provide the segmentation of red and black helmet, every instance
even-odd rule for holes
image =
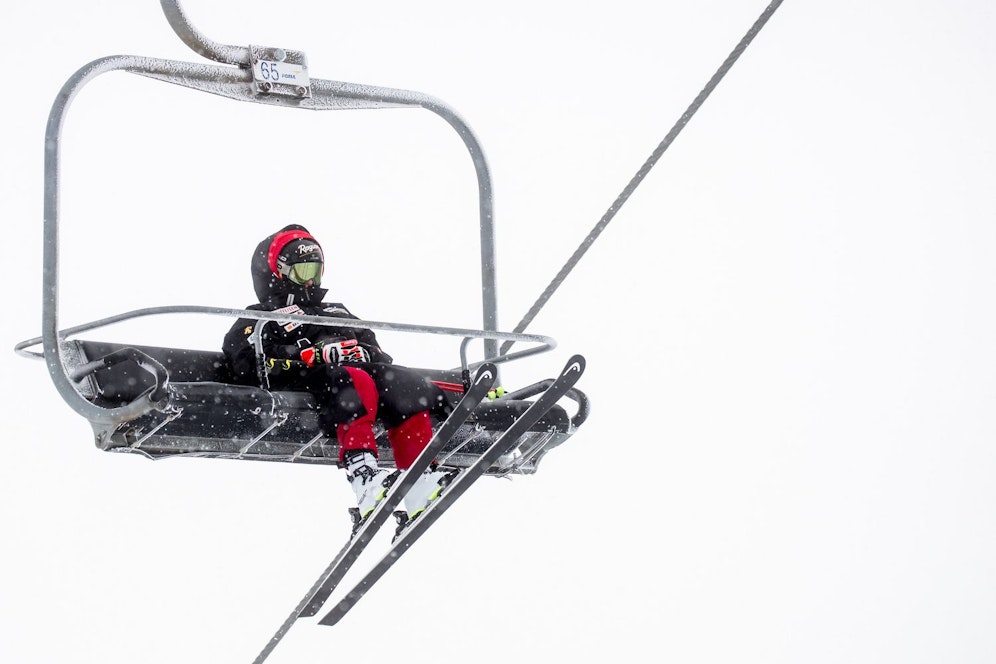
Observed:
[[[324,272],[324,254],[318,241],[302,226],[294,224],[287,226],[266,238],[258,244],[252,259],[251,268],[255,291],[260,302],[272,302],[281,306],[292,303],[305,304],[318,304],[328,291],[319,287]]]
[[[310,280],[315,286],[320,285],[324,267],[324,256],[320,245],[312,235],[302,228],[282,231],[273,236],[267,252],[267,262],[271,272],[280,279],[287,279],[302,286]]]

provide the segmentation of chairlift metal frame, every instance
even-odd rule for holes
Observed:
[[[437,98],[414,91],[311,78],[304,52],[281,47],[224,45],[213,41],[196,29],[177,0],[159,0],[167,20],[180,39],[200,55],[221,64],[206,64],[127,55],[114,55],[93,60],[72,75],[59,92],[49,114],[45,137],[42,336],[16,344],[15,352],[23,356],[44,359],[56,389],[69,406],[93,425],[99,447],[111,449],[110,437],[124,424],[165,409],[169,373],[162,363],[140,351],[119,349],[100,359],[80,356],[78,345],[72,353],[70,336],[143,316],[192,313],[230,317],[248,317],[263,321],[296,319],[303,322],[460,337],[459,369],[464,377],[486,360],[498,364],[553,350],[557,343],[549,336],[498,331],[496,260],[492,181],[484,151],[473,131],[457,112]],[[458,133],[470,155],[478,180],[483,329],[457,328],[283,314],[207,306],[171,305],[136,310],[65,329],[59,330],[59,276],[60,166],[63,125],[72,101],[85,85],[104,73],[123,71],[239,101],[310,110],[421,108],[440,116]],[[154,383],[128,402],[118,405],[98,404],[80,383],[116,362],[134,361]],[[587,399],[575,391],[578,411],[568,428],[573,429],[587,415]],[[468,345],[475,340],[483,340],[484,359],[473,363],[468,360]],[[515,353],[499,353],[498,342],[526,342],[531,346]],[[298,460],[302,450],[315,447],[311,440],[288,458],[279,460]],[[230,450],[215,456],[234,456]],[[330,453],[326,450],[315,457],[323,458]],[[235,454],[234,458],[252,458],[244,454]],[[40,343],[43,351],[30,350]]]

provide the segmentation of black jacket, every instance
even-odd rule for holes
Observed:
[[[341,367],[315,364],[310,368],[301,358],[301,350],[320,341],[355,339],[370,354],[370,361],[348,365],[363,369],[373,379],[378,391],[378,417],[391,428],[417,413],[431,409],[444,414],[449,410],[446,398],[438,386],[417,372],[393,364],[392,358],[381,349],[372,330],[347,326],[326,326],[295,321],[259,321],[249,318],[240,318],[224,337],[223,350],[236,381],[243,384],[275,389],[307,390],[315,395],[319,403],[319,424],[328,435],[333,435],[338,425],[349,422],[367,412],[355,393],[350,372]],[[251,263],[252,277],[259,303],[245,308],[255,310],[359,320],[341,304],[322,302],[327,290],[315,287],[306,287],[278,277],[271,268],[268,252],[277,232],[258,243]],[[263,358],[258,357],[255,340],[258,333],[262,342]],[[292,225],[278,231],[308,231],[300,226]]]
[[[265,386],[262,372],[266,359],[289,360],[290,364],[280,363],[281,372],[271,374],[271,387],[297,387],[307,368],[300,356],[301,350],[320,341],[356,339],[369,353],[371,362],[391,364],[393,359],[380,349],[373,331],[365,328],[333,327],[287,321],[283,323],[242,318],[237,320],[224,339],[223,350],[237,383]],[[263,239],[255,248],[250,264],[250,268],[254,287],[259,303],[245,307],[252,310],[277,311],[284,313],[358,319],[341,304],[321,302],[328,290],[317,287],[306,287],[281,278],[271,270],[268,254],[272,242],[277,235],[286,231],[300,231],[310,235],[305,227],[298,225],[289,225]],[[254,342],[257,329],[261,330],[264,357],[258,359]]]
[[[300,358],[300,350],[319,341],[356,339],[369,353],[372,362],[390,364],[394,360],[379,347],[375,333],[368,329],[288,322],[258,321],[240,317],[226,335],[223,344],[223,350],[237,382],[244,384],[260,386],[262,368],[257,359],[255,344],[255,334],[258,328],[262,334],[264,357],[290,361],[279,373],[271,374],[271,384],[273,388],[291,386],[309,369]],[[279,307],[273,301],[248,306],[247,309],[340,318],[358,319],[340,303],[322,303],[302,306],[294,305]]]

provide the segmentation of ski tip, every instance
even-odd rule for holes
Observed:
[[[497,369],[495,364],[491,363],[485,363],[479,367],[475,380],[475,383],[481,383],[485,381],[494,381],[497,377]]]
[[[574,354],[569,360],[563,372],[565,375],[575,371],[579,373],[584,371],[586,364],[585,358],[579,354]]]

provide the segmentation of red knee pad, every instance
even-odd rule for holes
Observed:
[[[346,451],[361,449],[370,451],[377,457],[378,451],[373,426],[376,417],[378,400],[378,394],[376,386],[371,376],[361,369],[353,367],[344,367],[348,373],[363,405],[366,413],[349,423],[338,425],[336,429],[337,438],[340,444],[339,461],[342,462]]]
[[[410,417],[399,425],[388,431],[388,438],[394,454],[397,468],[402,469],[407,469],[431,440],[433,431],[428,411],[423,411]]]

